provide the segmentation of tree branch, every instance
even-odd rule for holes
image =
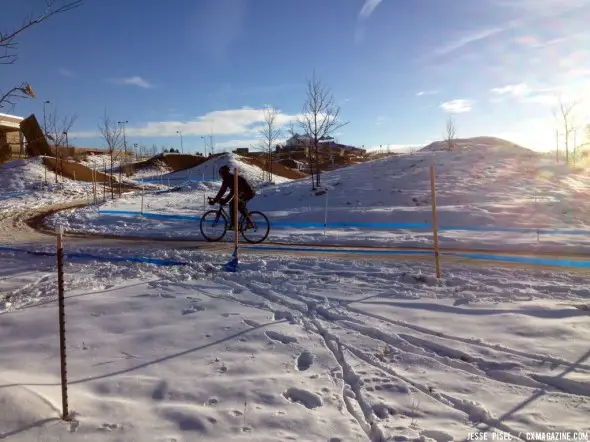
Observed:
[[[56,8],[56,4],[60,4],[61,0],[46,0],[46,7],[43,13],[35,18],[31,18],[27,21],[25,21],[21,27],[6,34],[0,32],[0,47],[5,47],[10,44],[15,45],[12,42],[17,36],[31,27],[40,23],[55,15],[69,11],[78,7],[82,4],[83,0],[77,0],[71,1],[61,6]]]

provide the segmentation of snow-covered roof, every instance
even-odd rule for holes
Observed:
[[[24,120],[24,118],[17,116],[6,114],[0,113],[0,125],[1,127],[5,127],[17,129],[21,129],[19,123]]]

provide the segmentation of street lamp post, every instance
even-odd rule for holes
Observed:
[[[46,104],[50,104],[50,100],[49,102],[48,100],[43,102],[43,117],[44,135],[48,134],[47,133],[46,116]]]
[[[44,136],[48,135],[47,134],[46,117],[46,109],[45,105],[50,103],[50,101],[44,101],[43,104],[43,126]],[[45,184],[46,188],[48,186],[47,177],[47,163],[45,163],[45,172],[44,170],[45,176]]]
[[[181,130],[178,130],[176,133],[180,135],[181,149],[181,153],[184,153],[183,148],[183,136]]]
[[[127,119],[126,121],[119,121],[118,124],[122,125],[123,129],[123,133],[124,153],[124,159],[126,162],[127,158],[127,153],[126,132],[126,126],[124,126],[128,123]],[[121,187],[122,175],[122,165],[120,161],[119,170],[119,196],[121,196],[121,191],[122,191]]]

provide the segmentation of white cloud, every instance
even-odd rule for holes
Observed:
[[[431,91],[420,91],[416,93],[416,96],[421,97],[419,96],[433,95],[438,93],[438,91],[433,90]]]
[[[58,71],[60,75],[65,76],[63,77],[71,78],[77,75],[76,74],[74,71],[66,68],[60,68]]]
[[[471,112],[473,103],[471,100],[463,99],[455,99],[447,102],[443,102],[440,107],[445,111],[449,113],[462,113]]]
[[[383,0],[365,0],[362,8],[360,12],[359,13],[359,17],[365,19],[369,18],[382,1]]]
[[[141,77],[139,76],[133,76],[131,77],[121,78],[112,80],[114,83],[122,85],[130,85],[148,89],[153,87],[153,85]]]
[[[469,34],[467,34],[436,49],[435,48],[434,54],[439,56],[448,54],[456,51],[470,44],[474,43],[478,41],[484,40],[507,29],[504,27],[497,27],[494,28],[479,30]]]
[[[365,28],[363,22],[369,19],[369,18],[382,1],[383,0],[364,0],[364,4],[359,13],[359,22],[355,30],[354,39],[355,44],[359,44],[363,42],[365,37]]]
[[[531,89],[526,82],[518,83],[519,84],[508,85],[491,89],[491,92],[498,95],[511,95],[515,97],[521,97],[526,95],[530,93]]]
[[[138,126],[128,125],[126,130],[127,136],[140,137],[166,137],[177,136],[177,131],[181,131],[184,136],[194,136],[211,135],[215,136],[250,135],[254,138],[258,131],[264,123],[264,110],[246,107],[239,109],[214,111],[189,121],[152,121]],[[297,119],[298,115],[290,115],[278,112],[276,122],[278,126],[284,126]],[[71,135],[80,138],[96,136],[96,132],[79,132]]]

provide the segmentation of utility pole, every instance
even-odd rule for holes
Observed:
[[[180,135],[181,149],[181,153],[184,153],[183,148],[183,137],[181,129],[180,131],[179,129],[176,133]]]
[[[556,128],[556,162],[558,165],[559,161],[559,132]]]
[[[61,133],[64,135],[65,135],[66,148],[66,152],[68,152],[69,144],[68,133],[69,132],[65,131]],[[63,154],[61,157],[60,166],[62,178],[62,182],[63,180],[64,175],[63,170]]]
[[[207,144],[205,136],[201,136],[201,139],[203,139],[204,145],[204,155],[206,158],[207,154]]]

